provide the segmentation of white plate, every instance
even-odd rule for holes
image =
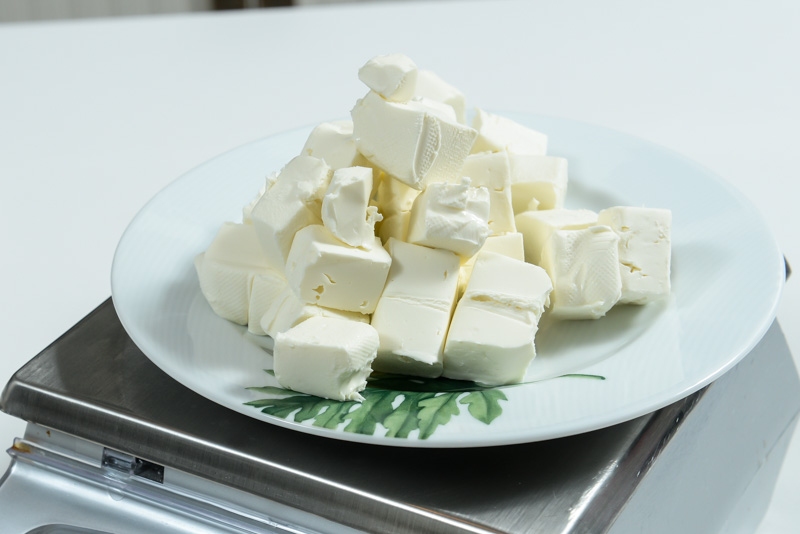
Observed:
[[[731,368],[755,346],[774,319],[784,277],[782,257],[761,216],[747,200],[716,176],[681,156],[644,141],[600,127],[549,117],[505,114],[550,136],[550,154],[568,157],[571,170],[567,206],[599,210],[616,204],[668,208],[673,212],[673,287],[671,299],[644,307],[618,307],[600,321],[543,323],[537,337],[538,354],[527,376],[538,381],[515,386],[470,392],[451,389],[453,382],[406,383],[424,390],[437,389],[445,393],[398,393],[391,382],[376,382],[390,389],[372,389],[365,405],[325,403],[314,397],[275,395],[277,383],[266,371],[272,364],[268,338],[258,338],[214,315],[200,293],[192,258],[207,247],[223,220],[241,221],[241,207],[253,198],[269,172],[280,168],[301,150],[310,128],[284,133],[237,148],[187,173],[153,198],[134,219],[119,242],[112,270],[112,296],[118,315],[131,338],[154,363],[179,382],[210,399],[240,413],[292,429],[333,438],[377,444],[419,447],[469,447],[536,441],[580,433],[626,421],[668,405],[705,386]],[[244,404],[261,399],[274,399],[257,406]]]

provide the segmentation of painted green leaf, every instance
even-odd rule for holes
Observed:
[[[405,392],[403,400],[394,411],[385,418],[383,424],[387,429],[387,437],[407,438],[411,432],[419,428],[419,420],[420,402],[433,397],[436,394],[432,392]]]
[[[598,380],[606,380],[605,376],[589,374],[574,373],[562,375],[560,377],[584,378]]]
[[[251,401],[244,404],[260,408],[263,413],[286,419],[290,415],[295,412],[304,408],[308,409],[309,405],[315,405],[321,400],[317,397],[301,394],[289,397],[281,398],[273,398]]]
[[[452,416],[458,415],[460,411],[456,401],[457,397],[463,392],[447,392],[419,401],[420,410],[417,416],[419,420],[420,439],[426,439],[432,435],[439,426],[447,424]]]
[[[393,402],[400,393],[386,390],[366,390],[362,393],[364,400],[357,408],[352,410],[346,414],[345,419],[349,421],[344,430],[348,432],[353,432],[362,434],[373,435],[379,423],[383,424],[384,420],[393,412]]]
[[[507,401],[508,399],[500,389],[488,389],[490,390],[477,391],[469,393],[458,401],[460,404],[467,405],[469,413],[476,419],[488,425],[502,413],[502,407],[499,403],[500,400]]]
[[[336,428],[345,421],[345,417],[351,409],[360,403],[353,401],[339,401],[324,399],[324,405],[328,407],[316,416],[313,423],[314,426],[332,429]],[[317,396],[312,398],[320,399]]]
[[[314,401],[305,402],[299,411],[294,416],[294,420],[297,422],[302,422],[310,420],[318,421],[323,413],[327,413],[336,402],[335,407],[338,408],[341,403],[327,399],[323,399],[318,397],[308,396]]]
[[[380,426],[386,429],[385,437],[408,438],[412,432],[419,429],[419,439],[428,439],[440,427],[447,424],[453,417],[461,414],[460,405],[464,405],[472,417],[488,425],[503,413],[502,401],[509,401],[500,387],[482,386],[472,382],[440,378],[435,379],[373,373],[368,382],[367,388],[362,392],[364,402],[330,400],[274,386],[252,387],[246,389],[270,396],[244,403],[269,415],[298,422],[310,421],[316,427],[335,429],[343,425],[343,431],[373,436]],[[583,374],[569,374],[561,376],[606,380],[603,376]],[[266,368],[265,372],[274,377],[274,371]]]

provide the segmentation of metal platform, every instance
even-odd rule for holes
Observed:
[[[769,467],[779,464],[800,410],[800,381],[779,325],[775,322],[759,345],[736,367],[705,389],[654,413],[605,429],[558,440],[509,446],[447,450],[366,445],[307,435],[261,422],[219,406],[175,382],[149,361],[126,335],[109,299],[15,374],[2,394],[2,411],[30,422],[27,434],[10,449],[12,464],[0,486],[0,524],[7,522],[3,532],[134,532],[164,524],[167,532],[202,532],[205,524],[212,532],[373,532],[377,533],[516,532],[716,532],[730,520],[742,525],[760,518],[774,480]],[[57,503],[42,506],[42,501],[66,495],[53,477],[74,488],[94,488],[69,497],[86,504],[86,512],[62,517]],[[37,487],[43,488],[35,506],[19,504]],[[748,498],[748,517],[734,515]]]

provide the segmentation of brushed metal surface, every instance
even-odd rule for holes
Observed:
[[[15,374],[2,394],[0,408],[11,415],[109,446],[147,460],[214,480],[368,532],[422,533],[429,532],[601,532],[609,528],[670,439],[707,392],[725,378],[662,410],[603,430],[557,440],[509,446],[450,450],[375,446],[321,438],[270,425],[226,409],[185,388],[163,373],[138,350],[121,326],[109,299]],[[776,322],[768,335],[783,337]]]

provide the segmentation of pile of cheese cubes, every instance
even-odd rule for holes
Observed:
[[[466,124],[464,95],[429,71],[420,70],[403,54],[374,57],[359,70],[359,77],[371,90],[352,108],[352,121],[325,122],[312,131],[301,153],[268,179],[256,199],[244,209],[243,223],[225,223],[208,249],[195,260],[202,292],[217,315],[274,338],[274,368],[279,384],[294,390],[338,400],[358,400],[372,370],[428,377],[442,376],[493,385],[520,382],[535,355],[534,338],[543,312],[565,319],[598,319],[617,303],[645,303],[670,293],[670,211],[658,209],[614,207],[598,212],[563,209],[567,186],[567,160],[546,155],[547,135],[477,108],[471,126]]]

